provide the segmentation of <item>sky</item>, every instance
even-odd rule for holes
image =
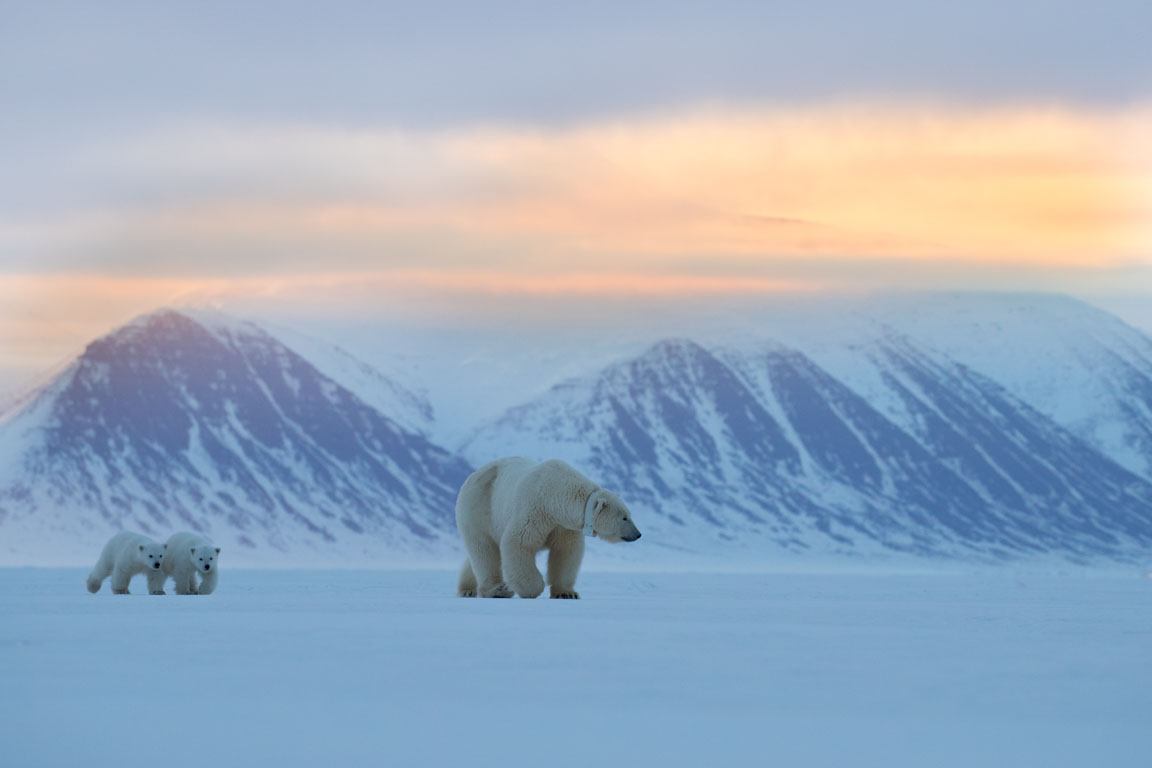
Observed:
[[[1143,2],[973,2],[540,3],[18,3],[0,2],[0,388],[67,358],[95,335],[159,305],[261,298],[343,312],[405,312],[426,322],[448,308],[463,318],[522,300],[537,316],[550,300],[603,303],[834,292],[933,289],[1071,292],[1152,328],[1152,81],[1152,8]]]

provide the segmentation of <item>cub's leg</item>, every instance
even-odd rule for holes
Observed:
[[[165,595],[164,587],[167,576],[162,570],[151,570],[147,572],[147,578],[149,594],[156,595]]]
[[[195,574],[190,570],[185,571],[181,570],[177,570],[172,575],[174,582],[174,588],[177,595],[183,595],[196,594],[195,585]]]
[[[104,556],[102,556],[87,578],[86,585],[89,592],[94,593],[98,592],[101,587],[103,582],[112,572],[113,568],[111,559]]]
[[[202,577],[197,593],[201,595],[206,595],[211,594],[215,590],[218,580],[218,570],[214,569]]]
[[[582,532],[563,530],[555,533],[551,538],[547,569],[547,581],[550,586],[550,594],[551,598],[570,599],[578,599],[579,595],[574,588],[584,552],[585,541]]]
[[[129,594],[129,584],[133,574],[131,570],[119,568],[113,569],[110,585],[114,594]]]

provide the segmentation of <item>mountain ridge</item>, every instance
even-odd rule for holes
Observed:
[[[821,323],[761,326],[733,338],[704,327],[698,335],[676,332],[556,384],[473,427],[438,425],[436,403],[342,350],[305,334],[199,310],[157,310],[93,341],[69,367],[0,425],[0,532],[11,544],[0,557],[21,558],[28,541],[72,542],[78,552],[100,533],[122,525],[156,532],[184,526],[211,533],[257,561],[415,562],[459,556],[452,512],[456,490],[469,469],[502,454],[563,459],[626,497],[645,524],[645,551],[604,555],[609,558],[681,553],[759,561],[779,556],[871,558],[904,557],[994,561],[1052,556],[1077,561],[1141,560],[1152,544],[1152,483],[1139,462],[1116,460],[1107,441],[1023,397],[1030,388],[995,377],[994,365],[946,336],[964,338],[966,325],[935,336],[931,323],[899,320],[908,307],[866,313],[852,308]],[[1094,350],[1152,382],[1152,341],[1103,313],[1090,318],[1067,365],[1081,366]],[[977,316],[977,329],[1003,344],[1039,331],[1021,298]],[[1118,388],[1093,418],[1108,424],[1146,406],[1138,390]],[[1039,314],[1080,323],[1080,304],[1057,302]],[[1092,368],[1072,383],[1086,392],[1113,368]],[[435,443],[445,431],[468,435],[456,449]],[[1060,365],[1058,342],[1049,343],[1041,369]]]

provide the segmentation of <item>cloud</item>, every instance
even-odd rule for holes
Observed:
[[[1110,269],[1146,263],[1152,241],[1152,162],[1142,140],[1152,129],[1152,109],[971,108],[898,104],[860,104],[786,109],[719,109],[599,121],[566,128],[502,126],[426,131],[370,131],[278,126],[196,126],[76,150],[71,160],[76,183],[104,189],[101,203],[0,221],[1,265],[10,273],[54,273],[204,281],[292,275],[438,273],[446,284],[459,276],[484,274],[544,281],[570,276],[629,284],[641,275],[665,285],[688,285],[691,278],[770,285],[834,284],[845,263],[872,265],[881,272],[870,282],[901,284],[901,274],[938,266],[942,276],[960,269]]]
[[[559,264],[574,259],[642,265],[653,260],[743,254],[752,262],[799,254],[925,258],[961,252],[967,259],[1086,261],[1135,256],[1145,244],[1147,171],[1124,145],[1152,124],[1146,112],[1085,114],[1055,110],[959,110],[844,108],[786,112],[712,113],[604,123],[553,131],[507,128],[422,133],[257,129],[188,131],[97,149],[82,164],[88,175],[109,181],[114,205],[48,223],[38,233],[5,226],[8,241],[82,260],[86,251],[115,269],[116,251],[147,254],[155,270],[174,275],[246,264],[256,273],[278,266],[261,252],[269,248],[298,265],[323,250],[336,267],[397,266],[432,263],[477,268],[496,251],[515,261]]]

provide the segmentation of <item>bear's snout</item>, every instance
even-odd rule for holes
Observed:
[[[206,572],[210,570],[211,566],[209,565],[205,565],[203,568]]]
[[[158,569],[161,567],[159,562],[153,563],[153,569]]]
[[[642,534],[638,531],[633,535],[624,537],[624,541],[628,542],[632,542],[638,540]]]

